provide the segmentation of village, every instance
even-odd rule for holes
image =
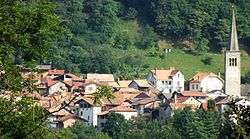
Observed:
[[[223,113],[228,104],[232,99],[232,97],[224,93],[224,80],[220,77],[221,76],[211,72],[199,72],[190,79],[186,80],[184,74],[179,70],[172,67],[168,69],[151,69],[145,79],[123,80],[115,80],[113,74],[108,74],[88,73],[85,78],[77,76],[71,73],[67,73],[63,70],[52,69],[51,65],[37,65],[37,69],[43,72],[35,75],[34,80],[38,91],[27,95],[36,100],[39,105],[45,108],[52,113],[48,118],[49,125],[53,128],[66,128],[71,126],[77,119],[83,122],[87,125],[96,127],[96,129],[100,130],[104,127],[107,117],[110,112],[121,113],[127,120],[132,119],[138,116],[144,116],[148,119],[155,119],[163,123],[165,122],[167,117],[173,116],[175,110],[187,107],[191,107],[193,112],[198,109],[208,110],[208,100],[213,99],[216,103],[216,111]],[[104,98],[101,99],[102,105],[95,105],[92,96],[102,86],[106,86],[110,87],[115,98],[111,102]],[[250,101],[242,98],[245,96],[236,96],[239,98],[236,104],[250,106]],[[28,78],[30,74],[29,69],[23,68],[22,73],[23,78]],[[189,84],[186,86],[183,84]]]
[[[221,77],[220,72],[216,73],[208,72],[198,72],[190,79],[185,79],[184,73],[180,70],[173,67],[166,69],[152,69],[148,72],[147,76],[142,79],[124,80],[115,79],[113,74],[89,73],[84,76],[79,77],[74,74],[65,72],[65,70],[53,68],[51,65],[37,65],[36,68],[39,72],[33,72],[28,68],[21,66],[21,74],[24,79],[28,79],[33,76],[33,83],[37,90],[26,95],[37,101],[37,105],[41,106],[47,110],[50,114],[47,119],[51,128],[66,128],[72,126],[77,119],[89,126],[92,126],[101,131],[106,123],[109,113],[118,113],[124,116],[126,120],[134,119],[139,116],[143,116],[150,120],[155,119],[164,124],[167,118],[174,115],[175,110],[181,110],[189,106],[193,112],[199,109],[206,111],[208,110],[208,101],[212,99],[215,103],[215,110],[221,114],[228,108],[228,103],[235,99],[237,105],[242,105],[246,107],[250,107],[249,94],[249,87],[241,84],[240,63],[240,54],[236,29],[235,16],[233,12],[231,27],[230,44],[225,54],[224,65],[224,81]],[[107,87],[115,98],[110,100],[105,97],[99,98],[100,104],[95,103],[93,97],[103,87]]]

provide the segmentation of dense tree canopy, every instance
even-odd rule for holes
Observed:
[[[25,93],[34,91],[32,79],[23,79],[21,76],[20,67],[16,65],[22,63],[27,68],[32,70],[39,60],[45,57],[53,42],[57,40],[63,30],[59,25],[60,24],[58,16],[56,16],[53,10],[54,7],[52,3],[45,0],[22,1],[18,0],[2,0],[0,3],[0,57],[0,83],[1,81],[0,90],[0,138],[50,138],[50,131],[46,125],[47,111],[37,105],[35,101],[24,96]]]
[[[42,62],[47,63],[52,62],[52,65],[57,68],[65,69],[70,72],[83,73],[92,72],[113,73],[120,74],[117,76],[122,76],[121,73],[125,71],[125,68],[136,70],[131,63],[135,63],[134,61],[126,62],[126,55],[114,55],[124,50],[145,49],[158,48],[157,43],[160,39],[166,39],[184,41],[188,41],[187,48],[193,53],[198,54],[209,51],[217,52],[221,52],[222,48],[227,47],[230,28],[232,5],[235,5],[237,21],[238,36],[243,49],[249,50],[248,46],[250,39],[250,18],[249,13],[250,2],[242,0],[233,1],[229,0],[199,0],[195,1],[191,0],[138,0],[134,1],[124,0],[73,0],[69,1],[53,0],[56,6],[55,13],[61,17],[61,23],[68,31],[61,40],[60,43],[56,44],[50,52],[49,58]],[[135,21],[140,26],[128,30]],[[99,56],[104,53],[103,57]],[[103,64],[102,67],[98,65]],[[105,47],[104,49],[99,47]]]

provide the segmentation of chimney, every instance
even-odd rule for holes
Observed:
[[[175,70],[175,67],[169,67],[169,70]]]
[[[177,97],[177,92],[175,90],[174,95],[174,103],[176,103]]]
[[[154,75],[156,75],[157,71],[157,67],[155,67],[154,70]]]
[[[220,72],[218,72],[218,77],[221,77]]]
[[[117,80],[119,82],[120,81],[119,76]]]

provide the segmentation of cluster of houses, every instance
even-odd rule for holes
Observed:
[[[207,100],[211,99],[215,100],[218,112],[223,112],[225,106],[231,99],[223,91],[224,80],[219,76],[210,72],[199,72],[190,79],[191,80],[186,81],[182,72],[174,68],[171,68],[163,70],[156,69],[150,70],[146,78],[145,79],[125,80],[115,80],[113,74],[104,74],[90,73],[85,77],[77,76],[71,73],[67,73],[63,70],[52,69],[50,65],[38,65],[37,68],[42,72],[40,73],[34,74],[34,83],[38,91],[30,95],[31,96],[38,101],[39,105],[47,109],[51,114],[48,118],[49,125],[54,128],[66,128],[72,125],[76,120],[80,120],[88,125],[93,126],[100,130],[104,127],[107,117],[110,112],[120,113],[128,120],[141,115],[149,119],[156,119],[164,123],[167,117],[173,115],[174,110],[181,109],[185,107],[191,107],[193,111],[200,109],[208,110]],[[95,105],[91,95],[97,92],[99,86],[107,86],[111,87],[115,98],[110,101],[105,98],[101,98],[102,105]],[[31,72],[27,69],[23,68],[22,73],[23,78],[27,78],[30,77]],[[184,86],[184,82],[188,82],[188,86]],[[248,104],[249,106],[249,101],[246,103],[244,100],[244,104]]]

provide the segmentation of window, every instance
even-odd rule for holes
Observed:
[[[200,85],[196,84],[196,88],[198,91],[199,86]]]
[[[89,121],[89,117],[88,115],[88,119]]]
[[[83,112],[81,110],[80,115],[81,116],[83,116]]]
[[[84,107],[83,104],[80,104],[80,108],[83,108]]]
[[[177,86],[180,86],[180,81],[178,81],[177,84]]]
[[[180,78],[180,74],[176,75],[179,77],[177,78]]]
[[[84,108],[87,108],[87,104],[84,104]]]
[[[104,123],[101,123],[101,127],[104,127]]]
[[[195,89],[194,83],[191,88],[191,89]]]
[[[170,94],[172,91],[170,88],[169,90]]]
[[[229,58],[229,66],[237,66],[237,58]]]
[[[164,81],[162,81],[162,85],[164,85]]]
[[[173,82],[169,81],[169,85],[171,85],[171,83]]]

